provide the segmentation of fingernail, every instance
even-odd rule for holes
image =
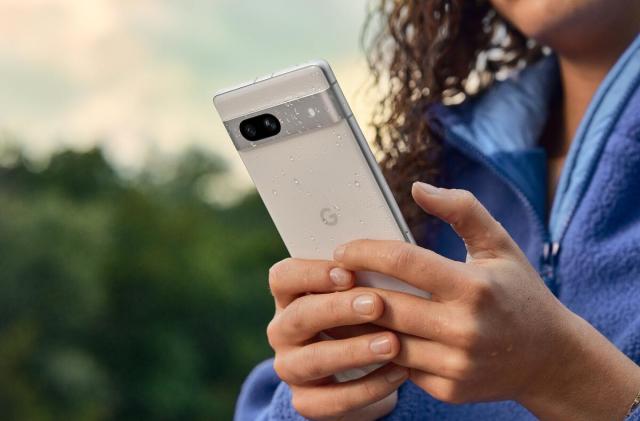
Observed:
[[[335,249],[333,254],[334,260],[339,261],[343,258],[346,248],[346,246],[344,245],[340,245]]]
[[[397,367],[385,374],[385,376],[386,380],[390,383],[395,383],[399,381],[407,376],[407,371],[405,368],[401,367]]]
[[[442,190],[432,185],[422,182],[415,182],[414,185],[425,193],[431,195],[436,195],[440,194],[441,191]]]
[[[337,286],[341,287],[348,286],[351,281],[351,274],[344,269],[336,267],[337,268],[332,268],[329,272],[329,276],[332,282]]]
[[[372,295],[368,294],[364,295],[361,295],[355,298],[352,304],[354,310],[358,313],[362,315],[368,315],[372,313],[374,309],[374,299]]]
[[[370,342],[369,346],[372,352],[376,354],[389,354],[391,351],[391,342],[387,336],[381,336],[374,339]]]

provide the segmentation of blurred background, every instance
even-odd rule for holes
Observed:
[[[311,2],[214,0],[90,0],[3,0],[0,4],[0,290],[0,408],[4,420],[192,420],[230,419],[241,383],[253,366],[271,355],[264,331],[273,311],[266,275],[269,266],[287,254],[211,104],[215,90],[315,58],[329,60],[363,127],[368,119],[371,101],[360,93],[368,77],[358,38],[369,7],[365,0]]]

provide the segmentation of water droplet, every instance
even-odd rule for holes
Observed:
[[[364,220],[360,219],[359,222],[359,223],[363,225],[364,224],[365,224]]]
[[[277,190],[273,189],[272,192],[273,195],[276,196],[277,196],[278,193]]]
[[[342,137],[339,133],[337,136],[338,141],[339,140],[343,139],[342,138]]]
[[[316,241],[316,240],[315,236],[311,235],[313,236],[310,236],[310,240],[314,242]]]
[[[295,178],[293,180],[294,184],[298,185],[299,184],[300,184],[299,180]]]
[[[340,209],[341,208],[337,205],[335,205],[333,206],[336,211],[339,211]]]
[[[290,155],[289,158],[290,161],[294,161],[294,159],[295,159],[293,155]]]
[[[357,180],[354,181],[354,186],[356,187],[360,187],[360,182]]]
[[[254,148],[257,146],[255,142],[251,142],[251,147]]]

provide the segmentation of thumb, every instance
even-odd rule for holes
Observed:
[[[465,190],[438,188],[422,182],[415,182],[412,187],[412,195],[416,203],[426,212],[433,215],[450,224],[457,234],[461,237],[464,242],[470,257],[475,258],[493,257],[497,254],[512,251],[517,247],[502,225],[496,221],[482,204],[477,200],[473,194]]]

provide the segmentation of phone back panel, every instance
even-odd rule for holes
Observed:
[[[357,238],[404,240],[404,236],[389,208],[347,123],[344,119],[334,125],[299,136],[294,136],[261,148],[257,147],[239,152],[289,252],[295,257],[313,259],[330,259],[334,248],[338,245]]]
[[[386,183],[328,65],[323,61],[288,70],[221,93],[214,97],[214,103],[275,225],[292,257],[310,259],[332,259],[333,250],[339,245],[355,239],[375,239],[413,241]],[[240,121],[268,112],[277,117],[283,127],[278,135],[255,142],[250,142],[243,138],[238,129]],[[358,279],[361,284],[396,290],[426,296],[425,292],[391,278],[368,272],[359,274]]]

